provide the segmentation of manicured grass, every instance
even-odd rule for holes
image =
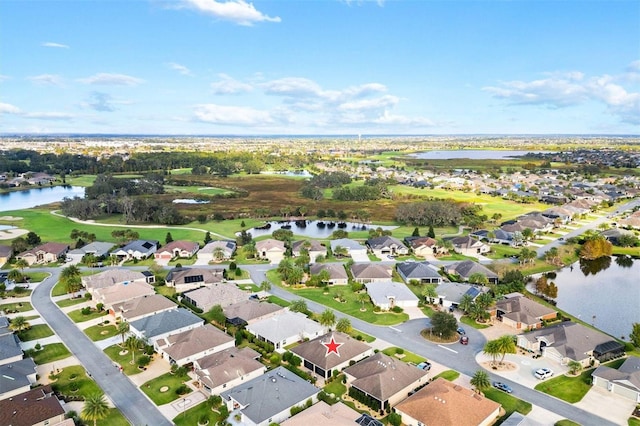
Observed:
[[[86,375],[85,367],[79,366],[70,366],[63,369],[60,373],[56,374],[57,380],[52,384],[52,388],[56,391],[64,395],[73,396],[79,396],[86,397],[93,394],[102,393],[98,385]]]
[[[182,384],[190,379],[186,374],[181,376],[169,373],[166,373],[149,381],[140,386],[140,389],[158,406],[166,404],[181,397],[175,392]],[[168,390],[163,392],[160,390],[164,387],[168,387]]]
[[[166,193],[185,193],[192,194],[197,197],[197,195],[214,195],[230,193],[233,192],[225,189],[209,187],[191,186],[181,186],[169,185],[165,184],[164,187]]]
[[[485,396],[489,399],[502,405],[502,407],[506,412],[506,414],[500,418],[496,424],[500,424],[506,419],[515,411],[516,411],[524,415],[528,414],[532,409],[532,405],[528,402],[519,399],[499,390],[493,388],[484,392]]]
[[[54,286],[52,289],[51,294],[52,297],[62,296],[63,295],[68,294],[65,285],[60,281],[58,281]]]
[[[328,394],[333,394],[337,398],[341,397],[346,391],[346,387],[341,380],[344,375],[339,375],[337,378],[323,388],[324,392]]]
[[[207,403],[203,402],[185,411],[172,419],[173,423],[178,426],[191,426],[199,424],[202,419],[205,415],[210,426],[217,425],[220,419],[220,415],[218,411],[213,411],[209,408]]]
[[[490,244],[491,250],[488,254],[485,254],[485,256],[494,259],[501,259],[515,255],[516,257],[520,253],[520,249],[500,244]]]
[[[112,360],[117,364],[123,368],[123,372],[128,375],[133,375],[141,373],[141,371],[136,364],[131,364],[132,359],[132,355],[130,351],[122,355],[120,353],[123,349],[117,344],[108,347],[104,350],[105,354]],[[143,354],[143,350],[137,350],[135,356],[136,361]]]
[[[582,372],[579,376],[571,377],[564,375],[559,376],[548,379],[536,385],[534,389],[548,394],[570,403],[575,403],[580,401],[591,388],[591,374],[595,369],[589,369]]]
[[[99,421],[98,420],[96,424],[100,426],[129,426],[130,424],[126,418],[122,414],[119,410],[115,408],[110,408],[108,416],[104,419]]]
[[[628,420],[628,426],[640,426],[640,419],[634,417],[630,417]]]
[[[164,296],[169,298],[175,296],[176,292],[176,291],[174,287],[169,287],[165,285],[161,285],[163,286],[156,286],[155,289],[156,293]]]
[[[67,176],[66,179],[67,184],[74,186],[78,186],[87,187],[92,186],[97,176],[95,175],[80,175],[76,176]]]
[[[393,325],[401,323],[409,319],[408,315],[404,313],[396,314],[397,313],[383,312],[377,313],[373,311],[373,306],[370,301],[364,304],[366,311],[361,312],[362,303],[356,300],[356,295],[347,287],[343,288],[331,288],[328,294],[324,294],[324,290],[319,288],[309,288],[292,290],[292,293],[316,302],[336,310],[355,317],[373,324],[384,325]],[[334,299],[335,292],[341,292],[346,300],[345,304]]]
[[[410,362],[418,364],[427,360],[420,356],[406,350],[403,350],[402,356],[403,354],[404,356],[400,358],[396,356],[398,347],[390,347],[383,350],[383,353],[394,358],[400,359],[401,361],[409,363]]]
[[[466,325],[468,325],[476,329],[484,329],[490,327],[489,325],[477,323],[475,320],[473,320],[464,314],[460,319],[460,322]]]
[[[554,426],[579,426],[581,425],[577,423],[567,419],[563,419],[555,423]]]
[[[441,377],[445,379],[445,380],[452,381],[456,380],[460,375],[460,373],[454,370],[446,370],[433,377],[433,379],[435,379]]]
[[[75,305],[86,302],[88,300],[83,297],[79,297],[81,298],[72,298],[59,300],[59,301],[55,303],[61,308],[67,307]]]
[[[358,336],[361,336],[364,342],[371,343],[376,340],[376,338],[365,333],[355,329],[351,329],[351,330],[348,334],[352,337],[356,338],[356,340]]]
[[[48,325],[44,324],[38,324],[32,326],[28,330],[24,330],[18,333],[17,334],[20,340],[24,342],[38,339],[42,339],[54,335],[54,333]]]
[[[91,312],[85,316],[82,312],[82,309],[78,309],[73,311],[71,311],[67,314],[71,320],[77,323],[83,322],[98,318],[107,314],[107,311],[98,311],[91,307]]]
[[[31,350],[25,351],[25,355],[32,357],[35,363],[39,365],[44,364],[66,358],[72,355],[63,343],[52,343],[46,345],[39,351]]]
[[[4,311],[8,313],[18,313],[25,312],[33,310],[33,308],[30,302],[18,302],[16,303],[9,303],[0,305],[0,311]]]
[[[267,297],[267,300],[268,302],[276,304],[282,307],[288,307],[291,303],[287,301],[276,296],[271,295]]]
[[[117,328],[113,325],[102,326],[100,325],[96,325],[91,327],[84,329],[84,333],[93,341],[98,341],[102,340],[118,335]]]

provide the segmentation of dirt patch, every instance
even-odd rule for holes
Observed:
[[[501,371],[514,371],[518,368],[516,364],[511,362],[505,361],[501,363],[497,361],[496,362],[490,361],[481,362],[481,366],[488,370]]]

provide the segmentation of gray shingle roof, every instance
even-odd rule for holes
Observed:
[[[390,282],[374,282],[365,284],[368,293],[374,304],[381,305],[389,303],[389,297],[393,297],[397,303],[401,301],[419,301],[418,297],[405,285],[406,284],[388,281]]]
[[[74,254],[83,255],[89,253],[93,254],[98,257],[106,255],[114,246],[114,243],[102,242],[92,242],[80,248],[69,251],[69,254]]]
[[[204,323],[202,319],[184,308],[177,308],[179,309],[166,311],[131,322],[130,327],[143,333],[146,338],[152,338],[181,328]]]
[[[279,367],[240,385],[231,390],[221,393],[221,397],[228,401],[232,399],[237,402],[243,407],[240,411],[255,424],[259,424],[271,418],[275,415],[294,406],[303,404],[308,399],[319,393],[320,389],[309,383],[282,367]]]
[[[14,357],[18,355],[22,355],[22,350],[19,344],[19,340],[15,334],[11,333],[0,336],[0,365],[3,360]]]
[[[22,360],[0,365],[0,395],[30,385],[30,382],[28,376],[36,374],[36,365],[31,358],[26,358]]]
[[[426,262],[403,262],[397,264],[397,268],[399,272],[408,279],[417,279],[419,280],[425,278],[441,278],[440,274],[434,268],[430,263]]]
[[[543,338],[548,342],[547,347],[552,347],[564,356],[570,359],[578,361],[585,359],[587,353],[594,350],[599,345],[614,340],[613,338],[605,334],[574,322],[569,321],[523,334],[524,337],[531,342]]]
[[[303,343],[291,349],[292,352],[320,367],[327,371],[343,363],[348,360],[358,357],[371,349],[370,346],[343,333],[337,332],[331,332]],[[339,355],[335,353],[327,353],[327,348],[323,343],[329,342],[332,336],[337,343],[341,343],[338,349]]]
[[[493,278],[497,279],[498,275],[489,269],[480,264],[470,260],[466,260],[450,265],[448,269],[453,270],[459,275],[464,278],[468,278],[470,276],[475,273],[480,273],[484,274],[488,278]]]

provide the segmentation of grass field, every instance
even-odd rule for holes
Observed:
[[[105,315],[108,313],[105,311],[98,311],[94,309],[87,315],[82,314],[82,309],[76,309],[78,310],[71,311],[67,314],[71,320],[75,322],[75,323],[79,323],[91,320]]]
[[[107,347],[104,351],[105,353],[110,359],[123,368],[123,373],[129,375],[133,375],[141,373],[141,369],[138,369],[137,364],[130,364],[133,358],[131,353],[128,350],[127,353],[121,354],[119,353],[123,350],[118,344]],[[135,356],[137,361],[139,356],[143,355],[143,350],[137,350]]]
[[[71,299],[73,298],[59,300],[59,301],[55,303],[61,308],[67,307],[82,303],[88,300],[83,297],[79,298]]]
[[[199,424],[218,425],[220,420],[220,413],[217,411],[213,411],[206,403],[202,403],[189,409],[180,414],[173,419],[172,420],[175,425],[180,426],[191,426]]]
[[[524,415],[528,414],[532,409],[532,405],[528,402],[519,399],[497,389],[490,389],[484,392],[485,396],[489,399],[502,405],[502,407],[506,412],[506,414],[500,418],[496,424],[500,424],[506,419],[515,411],[516,411]]]
[[[64,368],[61,372],[56,374],[57,380],[52,384],[52,388],[56,391],[64,395],[86,397],[93,394],[102,393],[102,392],[96,382],[87,376],[84,367],[77,365],[79,366],[71,366]]]
[[[460,375],[460,373],[454,370],[446,370],[433,377],[434,381],[437,378],[441,377],[449,381],[453,381],[457,379]]]
[[[54,333],[48,325],[44,324],[39,324],[31,326],[28,330],[21,331],[17,334],[20,340],[24,342],[31,341],[48,337],[54,335]]]
[[[180,397],[176,392],[176,391],[182,384],[190,379],[187,374],[180,376],[170,373],[166,373],[149,381],[140,386],[140,389],[158,406],[174,401]],[[160,390],[164,388],[167,390]]]
[[[164,187],[166,193],[184,193],[193,194],[194,196],[201,195],[216,195],[221,194],[230,193],[233,192],[225,189],[209,187],[193,186],[183,186],[169,185],[165,184]]]
[[[93,341],[98,341],[102,340],[118,335],[117,328],[113,325],[102,326],[100,325],[96,325],[91,327],[84,329],[84,333]]]
[[[382,350],[383,353],[389,356],[400,360],[406,363],[410,362],[416,364],[426,361],[426,359],[418,355],[403,349],[395,347],[389,347]],[[403,351],[400,357],[396,356],[398,350]]]
[[[33,358],[34,362],[39,365],[40,365],[66,358],[72,355],[63,343],[52,343],[44,346],[42,350],[38,351],[32,350],[28,351],[27,355]]]
[[[33,310],[33,308],[30,302],[16,302],[14,303],[8,303],[0,305],[0,311],[4,311],[8,313],[18,313],[25,312]]]
[[[465,315],[464,315],[460,318],[460,322],[473,328],[478,329],[484,329],[489,327],[489,325],[483,324],[478,323],[474,320]]]

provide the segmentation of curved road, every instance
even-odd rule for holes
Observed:
[[[127,377],[116,369],[113,363],[58,307],[51,299],[50,294],[51,290],[58,279],[60,272],[59,268],[41,269],[53,274],[37,286],[32,293],[31,300],[33,306],[47,323],[51,327],[114,404],[133,425],[168,426],[174,424],[166,419],[157,408]]]
[[[391,327],[374,325],[334,310],[337,319],[345,317],[349,319],[353,328],[383,340],[394,346],[401,347],[426,358],[458,371],[468,376],[472,376],[480,367],[476,360],[476,355],[482,351],[486,340],[480,332],[467,326],[466,330],[471,344],[465,346],[461,345],[441,346],[427,341],[420,336],[420,331],[426,327],[428,319],[411,320],[399,325]],[[603,426],[608,425],[615,426],[616,424],[565,402],[487,371],[491,381],[499,381],[509,384],[517,397],[585,426]],[[271,265],[244,265],[243,269],[248,270],[253,281],[257,283],[267,280],[265,272],[276,267]],[[274,285],[269,292],[275,296],[288,301],[296,300],[302,298]],[[305,298],[309,310],[318,313],[324,311],[327,307]]]

